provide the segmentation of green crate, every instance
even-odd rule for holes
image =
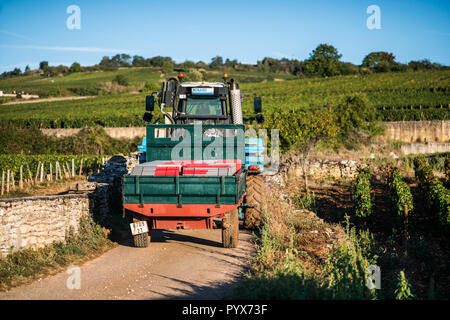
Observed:
[[[237,204],[242,197],[245,191],[245,172],[241,172],[235,176],[206,177],[180,176],[124,176],[123,183],[124,203],[135,204],[146,204],[150,203],[169,204],[214,204],[218,205],[233,204]]]

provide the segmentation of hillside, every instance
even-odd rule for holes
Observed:
[[[362,93],[366,95],[369,102],[378,108],[379,120],[426,120],[449,119],[450,112],[449,107],[450,71],[423,71],[419,72],[391,73],[377,73],[368,75],[346,76],[280,81],[269,81],[257,83],[241,83],[242,92],[258,93],[263,99],[263,111],[280,108],[312,108],[325,105],[334,106],[342,96],[354,93]],[[141,126],[145,124],[143,120],[145,93],[131,94],[120,94],[100,96],[86,99],[15,105],[0,105],[0,122],[14,124],[21,126],[35,126],[49,128],[68,127],[66,128],[99,125],[110,127],[119,126]],[[128,75],[130,83],[161,78],[158,74],[153,73],[147,68],[140,69],[125,69],[114,72],[99,73],[102,77],[92,75],[95,73],[74,74],[60,79],[51,84],[73,86],[77,85],[88,87],[106,79],[110,79],[118,73]],[[245,119],[250,122],[253,118],[251,98],[246,98],[243,106]],[[37,83],[45,90],[52,88],[46,80],[29,80],[23,82],[24,84]],[[220,80],[220,72],[210,74],[212,80]],[[230,75],[237,78],[251,75],[238,73]],[[268,74],[255,74],[261,79]]]
[[[112,82],[119,75],[124,76],[130,86],[133,86],[132,90],[143,87],[146,83],[157,85],[165,79],[172,76],[176,76],[176,72],[171,72],[165,75],[160,68],[150,67],[134,67],[132,68],[123,68],[113,71],[102,71],[80,72],[73,73],[63,76],[47,77],[43,77],[39,74],[25,75],[4,79],[0,79],[0,91],[9,92],[23,92],[37,94],[42,97],[55,96],[82,95],[95,95],[103,93],[106,82]],[[296,78],[291,75],[257,72],[233,72],[233,76],[240,82],[260,82],[267,80],[281,79],[283,80]],[[203,78],[208,81],[222,81],[223,72],[219,71],[203,71]]]

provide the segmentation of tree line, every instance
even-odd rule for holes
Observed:
[[[213,57],[209,63],[201,61],[196,62],[188,60],[178,64],[170,57],[158,56],[147,58],[137,55],[131,56],[124,53],[115,55],[111,57],[104,56],[99,63],[93,66],[82,66],[76,61],[69,67],[61,65],[57,66],[49,66],[47,61],[40,62],[38,72],[46,76],[64,75],[76,72],[101,71],[111,71],[123,67],[155,67],[166,73],[170,72],[175,69],[194,70],[227,70],[249,72],[261,72],[285,74],[290,74],[299,77],[319,76],[324,77],[353,74],[363,74],[375,72],[399,72],[411,70],[413,71],[448,68],[438,63],[433,63],[428,59],[412,61],[405,64],[397,62],[393,53],[381,51],[368,53],[360,65],[341,61],[342,56],[336,47],[328,44],[319,44],[310,54],[309,58],[302,61],[294,59],[266,57],[255,64],[244,64],[235,59],[224,58],[220,56]],[[19,68],[3,73],[0,77],[7,78],[31,73],[28,65],[23,73]]]

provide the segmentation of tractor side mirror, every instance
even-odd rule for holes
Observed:
[[[260,97],[255,97],[254,100],[254,113],[257,114],[261,113],[262,111],[262,102]]]
[[[144,112],[143,119],[143,120],[147,122],[151,122],[152,118],[153,117],[151,113],[147,112],[145,114]]]
[[[155,98],[152,94],[151,96],[146,96],[146,111],[148,111],[152,112],[154,110]]]
[[[264,116],[261,114],[257,114],[255,117],[257,123],[260,124],[264,122]]]

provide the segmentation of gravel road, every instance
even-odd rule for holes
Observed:
[[[252,236],[248,231],[240,230],[240,240],[239,247],[235,249],[226,249],[221,246],[221,230],[190,230],[170,231],[153,230],[151,242],[149,248],[134,248],[130,242],[123,243],[99,257],[80,266],[80,289],[67,289],[67,279],[73,275],[66,272],[62,272],[13,289],[7,292],[0,292],[0,299],[60,299],[64,300],[81,299],[93,300],[100,299],[220,299],[229,294],[233,286],[248,266],[248,262],[254,252]]]

